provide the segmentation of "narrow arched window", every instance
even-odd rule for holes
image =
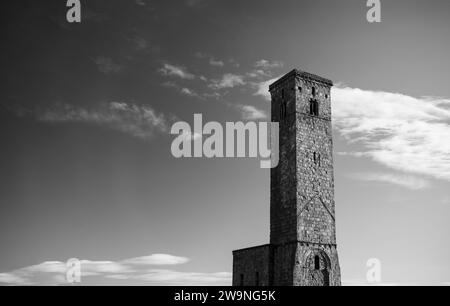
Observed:
[[[314,105],[314,114],[315,116],[319,116],[319,103],[316,99]]]
[[[284,121],[286,119],[287,115],[287,106],[285,102],[283,101],[280,106],[280,122]]]
[[[319,116],[319,102],[317,100],[313,99],[311,99],[310,102],[310,115],[315,116]]]
[[[314,259],[314,264],[315,270],[320,270],[320,260],[319,256],[316,255]]]

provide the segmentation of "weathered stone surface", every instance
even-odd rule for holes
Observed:
[[[272,98],[272,121],[280,123],[280,161],[278,167],[271,170],[271,204],[270,245],[257,248],[234,251],[233,285],[251,285],[255,285],[254,275],[258,275],[260,284],[296,286],[340,285],[340,269],[336,246],[332,125],[331,124],[331,81],[305,72],[294,70],[270,86]]]
[[[270,281],[272,278],[271,264],[272,260],[272,254],[271,245],[265,245],[263,246],[236,251],[235,250],[233,260],[233,285],[260,286],[267,286],[271,285]]]

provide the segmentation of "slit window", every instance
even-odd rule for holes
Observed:
[[[285,119],[287,115],[287,107],[285,102],[283,101],[280,106],[280,122],[285,120]]]
[[[244,286],[244,274],[240,274],[240,286]]]
[[[310,115],[315,116],[319,116],[319,102],[317,100],[313,99],[311,99],[310,102]]]
[[[314,87],[312,87],[312,96],[315,97],[316,97],[316,88]]]
[[[259,272],[256,272],[255,275],[255,285],[258,286],[259,286],[259,281],[260,283],[259,278]]]
[[[315,256],[314,260],[314,264],[315,270],[320,270],[320,260],[319,256]]]
[[[313,156],[314,162],[315,164],[320,166],[321,164],[321,155],[318,153],[314,152]]]

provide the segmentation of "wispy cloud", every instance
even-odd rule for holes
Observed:
[[[134,52],[127,52],[125,57],[128,61],[132,61],[138,56],[147,54],[147,55],[160,53],[161,47],[153,41],[153,40],[136,29],[132,29],[129,33],[125,35],[126,42],[128,42],[127,47],[130,47]],[[142,2],[142,4],[138,4],[136,1],[136,4],[142,7],[146,10],[151,10],[151,6],[148,6],[146,2]],[[128,51],[131,49],[127,48]]]
[[[147,282],[153,285],[183,286],[222,286],[231,285],[231,273],[226,272],[212,273],[181,272],[170,270],[151,270],[145,274],[137,276],[136,279]]]
[[[14,272],[12,273],[0,273],[0,284],[15,285],[29,285],[30,283],[28,280],[28,279],[18,275],[20,273]]]
[[[145,0],[135,0],[135,3],[140,6],[146,6],[146,4]]]
[[[201,95],[192,89],[187,87],[183,87],[179,85],[174,82],[170,82],[170,81],[162,84],[164,87],[173,88],[181,94],[190,97],[195,97],[202,98]]]
[[[199,86],[207,85],[208,89],[214,91],[213,93],[196,88],[199,91],[194,91],[193,89],[179,85],[172,80],[168,82],[163,83],[163,86],[175,88],[178,92],[187,96],[195,97],[203,99],[214,98],[218,99],[230,91],[223,92],[224,89],[230,90],[234,88],[245,86],[256,91],[253,95],[261,96],[266,100],[270,100],[270,96],[268,90],[269,85],[278,79],[273,77],[273,69],[283,67],[283,63],[279,61],[258,60],[252,67],[253,69],[245,73],[226,73],[218,77],[201,75],[196,76],[189,72],[182,66],[177,66],[167,63],[158,71],[164,76],[169,76],[176,77],[187,80],[200,80],[204,83]],[[221,67],[225,67],[225,61],[216,59],[215,57],[206,53],[198,52],[193,55],[199,59],[206,59],[211,66]],[[235,60],[229,60],[228,63],[234,66],[239,66]]]
[[[95,64],[96,64],[99,71],[107,75],[110,74],[116,74],[122,71],[123,67],[122,65],[115,63],[113,59],[108,57],[100,56],[94,59],[93,60]]]
[[[269,92],[269,86],[280,78],[281,76],[274,78],[257,83],[254,84],[255,89],[256,87],[256,91],[254,94],[255,96],[259,96],[263,98],[265,100],[269,102],[271,100],[271,96]]]
[[[229,73],[224,75],[223,75],[221,79],[217,80],[213,80],[212,84],[210,84],[210,87],[214,89],[220,89],[233,88],[238,86],[245,85],[246,83],[243,76],[238,75]]]
[[[359,144],[362,150],[339,153],[356,157],[367,157],[392,169],[412,174],[423,175],[439,179],[450,180],[450,142],[443,139],[450,139],[450,100],[438,97],[430,97],[416,98],[398,93],[380,92],[337,86],[332,89],[334,128],[351,144]],[[409,176],[378,175],[366,176],[366,180],[389,182],[409,188],[425,188],[429,186],[429,181],[423,178]],[[277,80],[281,76],[254,84],[255,91],[254,95],[262,97],[265,101],[270,101],[269,85]]]
[[[253,79],[260,79],[264,78],[266,79],[271,76],[271,74],[261,69],[257,69],[247,73],[246,76]]]
[[[225,62],[221,60],[216,59],[214,56],[204,53],[200,52],[197,52],[194,56],[200,59],[207,59],[210,65],[213,66],[219,67],[223,67],[225,66]]]
[[[199,95],[194,91],[191,89],[184,87],[185,88],[181,88],[180,92],[185,95],[188,96],[195,97]]]
[[[235,59],[232,58],[228,60],[228,63],[232,65],[233,67],[238,68],[241,66],[239,62]]]
[[[247,105],[241,105],[237,107],[241,112],[243,121],[244,120],[256,120],[267,119],[267,115],[265,111],[260,110],[253,106]]]
[[[449,100],[438,98],[416,98],[398,93],[378,92],[345,87],[335,87],[332,92],[334,125],[340,134],[351,143],[360,145],[362,149],[358,151],[344,153],[358,157],[367,157],[381,164],[393,169],[409,173],[429,176],[439,179],[450,180],[450,140],[450,119]]]
[[[211,58],[209,61],[209,63],[211,66],[222,67],[226,64],[223,61],[214,59],[215,58]]]
[[[142,51],[148,49],[150,46],[150,44],[148,40],[147,40],[142,37],[136,35],[132,37],[131,36],[130,40],[134,47],[136,51]],[[156,48],[155,46],[154,49]]]
[[[255,67],[257,68],[268,69],[281,68],[285,65],[282,62],[278,61],[270,61],[263,59],[261,60],[260,60],[255,63]]]
[[[133,258],[127,259],[122,262],[124,263],[129,264],[133,264],[158,265],[176,265],[188,263],[189,259],[185,257],[174,256],[165,254],[154,254],[152,255]]]
[[[352,179],[370,182],[382,182],[396,185],[404,187],[413,190],[418,190],[422,189],[429,188],[431,185],[429,181],[425,179],[409,175],[403,175],[388,173],[354,173],[349,175]]]
[[[58,104],[51,108],[38,111],[35,115],[38,121],[54,123],[67,123],[69,122],[95,124],[104,127],[110,128],[121,132],[126,133],[138,138],[146,139],[150,138],[157,132],[167,133],[169,129],[169,123],[167,118],[163,114],[159,114],[149,106],[120,102],[110,102],[112,103],[103,104],[91,109],[87,109],[80,107],[67,104]]]
[[[180,66],[178,66],[166,63],[163,66],[159,71],[163,76],[168,76],[177,77],[183,79],[191,80],[195,78],[195,76],[187,71],[184,67]]]
[[[268,88],[270,84],[277,80],[280,76],[276,78],[272,77],[276,74],[273,72],[284,66],[283,62],[277,61],[258,60],[254,65],[254,69],[246,74],[248,78],[253,79],[250,83],[253,87],[258,89],[255,95],[262,96],[265,100],[270,101],[270,97],[268,92]]]
[[[216,273],[204,273],[182,272],[166,269],[155,269],[155,267],[180,265],[188,262],[189,258],[163,254],[154,254],[152,255],[133,258],[117,261],[102,261],[80,260],[82,285],[84,281],[93,284],[99,285],[111,282],[107,280],[116,280],[118,284],[140,283],[148,285],[180,285],[184,286],[203,285],[227,285],[231,284],[231,274],[226,272]],[[0,284],[9,285],[60,285],[66,283],[67,263],[58,261],[48,261],[40,264],[19,269],[6,273],[0,273]]]

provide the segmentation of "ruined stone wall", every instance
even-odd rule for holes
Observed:
[[[240,250],[233,252],[233,286],[267,286],[272,285],[271,283],[273,267],[272,262],[273,260],[271,246],[269,245],[265,245],[263,246]]]

